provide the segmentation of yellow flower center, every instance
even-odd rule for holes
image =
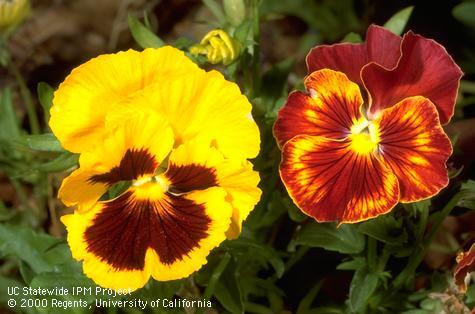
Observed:
[[[169,188],[169,183],[164,176],[158,175],[153,177],[147,176],[148,177],[143,177],[134,181],[132,185],[135,189],[135,196],[140,199],[160,199]]]
[[[351,149],[359,154],[367,154],[373,152],[377,147],[379,142],[379,138],[376,130],[374,125],[369,121],[365,119],[359,122],[352,126],[351,131],[349,138],[351,141]]]

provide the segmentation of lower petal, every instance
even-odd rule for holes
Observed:
[[[441,126],[436,108],[428,99],[419,96],[405,99],[391,108],[384,110],[379,118],[374,123],[378,125],[380,142],[379,147],[381,156],[387,163],[398,177],[402,202],[413,202],[433,196],[448,184],[448,174],[446,166],[446,162],[452,152],[451,143]]]
[[[353,223],[369,219],[388,212],[397,204],[399,195],[398,183],[396,177],[386,165],[377,159],[371,150],[363,153],[353,149],[351,139],[339,141],[332,140],[322,137],[305,135],[295,137],[283,146],[283,158],[280,168],[281,177],[291,197],[300,209],[320,222],[333,221],[344,223]]]
[[[147,183],[142,186],[132,188],[114,200],[98,204],[87,213],[77,213],[66,216],[62,219],[68,230],[68,242],[75,259],[83,260],[84,273],[101,286],[116,289],[137,289],[145,285],[151,274],[157,280],[172,280],[186,277],[206,263],[206,256],[225,239],[225,233],[230,223],[231,209],[225,200],[226,192],[219,188],[215,188],[191,193],[185,196],[176,196],[164,193],[161,186],[155,183]]]

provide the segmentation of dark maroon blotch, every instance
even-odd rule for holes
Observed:
[[[166,172],[165,175],[170,181],[170,192],[175,193],[184,193],[196,190],[203,190],[218,185],[218,182],[215,169],[196,164],[182,165],[177,165],[170,163]]]
[[[204,205],[182,197],[168,194],[162,199],[158,201],[142,200],[135,200],[130,190],[118,198],[105,204],[103,210],[95,217],[91,226],[86,229],[85,236],[88,250],[105,262],[119,270],[140,270],[144,269],[146,251],[149,247],[156,251],[161,262],[165,264],[170,264],[182,259],[198,246],[200,240],[208,236],[208,231],[211,220],[206,214]]]
[[[119,165],[111,169],[109,172],[92,176],[89,180],[92,183],[104,183],[108,185],[112,185],[121,181],[128,181],[136,179],[145,174],[153,174],[158,165],[153,156],[149,153],[147,149],[141,148],[143,149],[128,149],[124,155]]]

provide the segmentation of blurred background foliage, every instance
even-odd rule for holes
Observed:
[[[132,48],[158,47],[167,42],[186,51],[212,29],[223,28],[240,44],[241,56],[227,67],[210,65],[204,56],[189,56],[205,68],[215,67],[240,85],[254,105],[254,116],[261,129],[262,143],[261,155],[253,162],[261,176],[264,193],[260,202],[246,222],[241,237],[224,243],[210,255],[208,264],[190,278],[172,282],[149,282],[146,287],[127,297],[151,300],[176,297],[200,300],[204,298],[213,301],[213,309],[205,309],[206,313],[407,313],[464,313],[475,306],[475,289],[470,287],[466,296],[460,295],[453,285],[451,274],[457,252],[468,248],[475,238],[475,184],[474,179],[475,141],[475,1],[277,0],[245,1],[191,0],[102,0],[37,0],[32,2],[32,12],[23,25],[0,43],[0,159],[0,311],[34,313],[141,313],[138,309],[103,308],[99,309],[7,308],[7,286],[55,287],[94,286],[82,273],[81,265],[73,260],[64,239],[65,231],[58,217],[70,211],[57,200],[56,195],[61,181],[77,164],[77,156],[63,150],[48,128],[48,112],[55,88],[74,67],[99,54]],[[310,48],[318,44],[361,41],[370,23],[384,25],[399,34],[408,29],[442,43],[465,72],[461,86],[454,119],[446,128],[455,144],[455,152],[449,163],[452,179],[450,186],[434,199],[397,207],[392,213],[367,222],[353,225],[316,224],[301,213],[293,204],[280,182],[278,171],[280,153],[272,136],[272,124],[290,89],[302,89],[302,79],[306,74],[305,57]],[[162,308],[147,308],[147,312],[156,313],[173,312]],[[193,313],[195,309],[177,309],[173,311]],[[66,300],[76,300],[75,296],[55,297]],[[96,296],[87,296],[86,301],[92,304]]]

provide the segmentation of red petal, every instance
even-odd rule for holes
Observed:
[[[375,62],[385,67],[394,67],[400,56],[400,49],[401,37],[397,36],[382,27],[375,25],[371,25],[368,29],[366,35],[366,43],[358,44],[343,43],[339,44],[318,46],[312,49],[306,58],[308,73],[325,68],[343,72],[348,76],[351,81],[361,84],[360,72],[364,65],[370,62]]]
[[[460,79],[463,73],[447,52],[444,47],[433,40],[408,32],[404,37],[401,45],[402,55],[397,65],[392,70],[375,63],[368,64],[362,69],[361,76],[365,86],[371,98],[370,114],[374,115],[378,112],[393,105],[407,97],[414,96],[423,96],[430,99],[436,106],[439,113],[442,124],[448,123],[453,114],[456,97]]]
[[[391,108],[384,110],[381,116],[373,122],[379,126],[379,150],[382,157],[390,166],[398,178],[402,202],[413,202],[433,196],[448,184],[448,173],[446,167],[446,162],[452,152],[451,143],[441,126],[435,106],[428,99],[419,96],[405,99]]]
[[[466,292],[467,288],[465,281],[465,279],[468,273],[475,271],[475,242],[468,251],[461,253],[457,256],[457,265],[454,274],[455,283],[458,285],[460,290],[464,293]]]
[[[369,219],[388,212],[397,204],[399,192],[397,179],[390,169],[383,163],[370,151],[363,153],[354,150],[351,139],[336,141],[317,136],[301,135],[290,140],[283,146],[283,158],[280,168],[281,177],[291,197],[300,209],[320,222],[331,221],[337,221],[345,223],[351,223]]]
[[[305,84],[309,94],[298,91],[291,93],[286,103],[279,112],[274,128],[274,134],[280,146],[295,136],[301,134],[316,135],[323,136],[334,139],[342,139],[348,135],[352,126],[361,118],[360,108],[363,102],[358,85],[350,81],[345,74],[327,69],[312,72],[306,79]]]

